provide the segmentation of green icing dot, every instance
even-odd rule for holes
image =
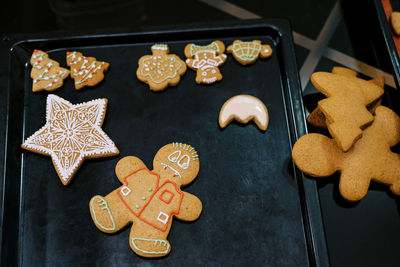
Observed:
[[[140,207],[140,205],[136,204],[135,208],[136,207],[138,210]]]

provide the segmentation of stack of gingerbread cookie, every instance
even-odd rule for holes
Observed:
[[[335,67],[331,73],[325,72],[314,73],[311,77],[312,84],[328,98],[319,101],[317,109],[313,111],[307,119],[308,123],[317,126],[327,128],[332,138],[316,133],[307,134],[299,139],[293,147],[292,156],[298,168],[306,174],[316,177],[330,176],[337,171],[341,172],[339,187],[340,194],[349,201],[357,201],[363,198],[367,193],[371,180],[388,185],[394,194],[400,195],[400,155],[392,152],[390,148],[400,142],[400,117],[390,109],[380,105],[383,92],[383,78],[381,77],[368,81],[356,77],[357,73],[351,70]]]

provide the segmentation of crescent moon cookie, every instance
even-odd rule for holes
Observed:
[[[268,45],[262,45],[260,40],[254,40],[250,42],[248,40],[247,42],[239,40],[235,40],[232,45],[227,46],[227,53],[232,53],[234,57],[237,61],[243,65],[247,65],[250,64],[255,63],[258,57],[264,58],[268,58],[272,55],[273,49]]]
[[[65,185],[69,184],[73,176],[83,162],[85,158],[97,158],[111,156],[119,154],[117,147],[101,128],[105,116],[107,99],[98,99],[75,105],[53,94],[49,94],[47,98],[46,113],[46,124],[26,140],[20,147],[30,151],[45,155],[50,156],[61,181]]]
[[[60,67],[58,62],[51,60],[45,52],[35,49],[31,57],[30,64],[31,62],[32,68],[30,75],[33,80],[32,92],[43,91],[41,90],[51,91],[55,90],[63,85],[63,80],[68,77],[69,73],[67,69]]]
[[[97,61],[95,57],[87,57],[83,56],[81,52],[72,51],[74,52],[67,52],[66,61],[67,59],[67,64],[71,69],[71,76],[75,81],[75,87],[77,91],[85,86],[94,86],[101,82],[104,78],[104,71],[107,71],[110,65],[109,63],[101,61]]]
[[[179,143],[171,143],[162,147],[156,154],[153,161],[153,170],[149,170],[139,158],[132,156],[125,157],[118,162],[115,169],[116,175],[122,185],[105,196],[96,195],[89,201],[89,207],[93,222],[100,231],[107,233],[115,233],[128,225],[132,224],[129,236],[129,243],[132,250],[137,254],[144,257],[161,257],[167,255],[171,249],[171,245],[167,239],[174,218],[185,221],[193,221],[200,217],[202,210],[202,202],[196,196],[181,190],[181,187],[188,185],[196,178],[200,167],[199,158],[194,148],[190,145]]]
[[[219,124],[221,128],[225,128],[231,121],[235,119],[235,120],[245,124],[252,120],[253,120],[260,130],[266,131],[269,121],[268,110],[262,101],[257,98],[253,96],[247,95],[236,95],[225,102],[220,111],[219,118]]]
[[[211,84],[218,81],[222,80],[222,75],[218,67],[224,64],[227,57],[224,53],[225,49],[225,45],[221,41],[217,40],[208,45],[204,46],[197,45],[193,44],[188,44],[185,48],[184,53],[187,58],[186,63],[188,67],[196,71],[196,77],[195,81],[199,84]]]
[[[182,75],[186,72],[186,65],[184,61],[180,59],[177,55],[173,54],[169,54],[169,49],[168,45],[164,44],[156,44],[151,47],[152,55],[145,55],[139,59],[139,66],[136,73],[138,79],[143,82],[149,85],[150,90],[157,91],[161,91],[165,89],[169,86],[174,86],[178,84]]]

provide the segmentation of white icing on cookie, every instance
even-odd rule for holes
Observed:
[[[83,103],[74,105],[67,101],[55,95],[50,94],[47,98],[46,115],[46,124],[26,140],[22,145],[22,147],[32,151],[51,156],[52,160],[63,183],[67,184],[83,161],[85,157],[101,157],[106,155],[114,155],[119,153],[118,149],[112,141],[101,128],[102,123],[105,115],[106,99],[98,99]]]
[[[262,130],[266,130],[268,125],[269,118],[267,109],[263,102],[257,98],[249,95],[237,95],[227,100],[221,109],[219,117],[219,124],[221,128],[225,127],[234,119],[242,123],[246,123],[252,119],[253,119],[258,127]]]

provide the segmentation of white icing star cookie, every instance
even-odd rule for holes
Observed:
[[[47,96],[46,115],[46,124],[26,140],[20,147],[30,151],[50,156],[62,183],[67,185],[85,158],[94,158],[105,157],[119,154],[119,151],[113,142],[101,128],[106,111],[107,99],[98,99],[74,105],[62,98],[52,94]]]

